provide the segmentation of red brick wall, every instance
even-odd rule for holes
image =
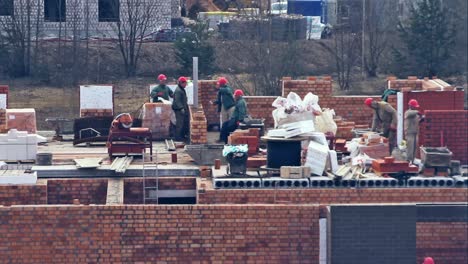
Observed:
[[[200,80],[199,83],[198,93],[199,95],[199,102],[203,107],[208,126],[215,125],[219,124],[219,114],[217,111],[217,105],[213,105],[208,102],[211,100],[216,100],[217,98],[216,80]]]
[[[201,106],[197,109],[193,108],[190,109],[190,143],[193,144],[206,144],[207,142],[207,121],[204,114],[203,109]]]
[[[468,110],[434,110],[425,112],[426,118],[420,127],[419,144],[429,147],[437,147],[441,146],[441,132],[442,132],[444,144],[451,150],[453,154],[452,159],[459,160],[464,164],[468,164],[468,152],[467,148],[468,142]]]
[[[196,177],[161,177],[158,182],[159,186],[159,190],[196,190]],[[124,179],[124,204],[141,204],[143,200],[142,191],[142,179],[136,178],[129,179]],[[145,183],[149,186],[155,186],[156,182],[152,179],[147,179]]]
[[[240,263],[252,262],[271,263],[318,263],[318,249],[319,229],[318,225],[319,207],[312,205],[251,205],[153,206],[123,205],[125,206],[54,206],[32,207],[0,207],[0,236],[7,239],[0,239],[0,255],[3,262],[32,263],[91,263],[144,262],[153,263],[160,262],[183,263],[199,262]]]
[[[61,179],[57,180],[48,180],[47,187],[47,198],[48,204],[73,204],[73,199],[79,199],[81,204],[106,204],[107,194],[107,179]]]
[[[416,249],[417,247],[417,263],[422,263],[425,257],[432,257],[436,263],[451,264],[468,263],[468,223],[458,222],[418,222],[416,226],[417,230],[416,238],[417,242]]]
[[[270,128],[274,127],[274,122],[272,112],[275,108],[272,105],[273,101],[278,97],[275,96],[245,96],[244,98],[246,101],[249,114],[254,118],[258,119],[263,118],[265,119],[264,123],[265,127]]]
[[[0,185],[0,205],[8,206],[13,205],[26,205],[43,204],[47,204],[47,185],[36,184],[38,185]]]
[[[422,110],[464,110],[464,91],[420,91],[418,92],[403,92],[404,98],[404,109],[406,112],[409,100],[413,99],[417,100]]]
[[[304,204],[311,203],[329,205],[329,204],[372,203],[407,203],[430,202],[466,202],[468,199],[468,192],[462,188],[448,188],[444,189],[426,188],[417,188],[373,189],[369,188],[357,189],[282,189],[275,190],[273,189],[249,190],[215,190],[207,188],[204,193],[198,193],[197,200],[199,204],[222,204],[226,203],[245,204],[262,203],[262,204],[285,203]]]

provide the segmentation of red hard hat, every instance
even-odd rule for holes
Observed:
[[[234,96],[243,96],[244,94],[242,90],[238,89],[236,91],[235,89]]]
[[[372,98],[368,98],[365,100],[365,104],[370,107],[372,102],[373,102],[373,99]]]
[[[409,106],[417,108],[419,107],[419,104],[417,100],[413,99],[411,99],[408,104]]]
[[[164,74],[160,74],[158,77],[159,82],[160,81],[165,80],[167,80],[167,78]]]
[[[218,80],[219,84],[222,86],[226,85],[228,82],[226,78],[224,77],[220,77]]]
[[[180,83],[187,82],[187,78],[182,76],[180,78],[179,76],[178,82]]]
[[[426,257],[424,260],[423,264],[435,264],[434,260],[430,257]]]

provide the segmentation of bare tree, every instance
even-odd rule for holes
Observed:
[[[351,74],[353,69],[356,64],[359,57],[359,45],[361,39],[358,34],[350,32],[349,25],[345,24],[335,26],[334,31],[333,40],[330,42],[320,42],[320,45],[323,47],[334,57],[337,74],[337,78],[339,86],[341,90],[349,90],[351,81]]]
[[[390,37],[396,33],[397,18],[396,11],[397,9],[395,5],[397,3],[393,0],[364,0],[366,13],[364,17],[364,44],[365,48],[362,52],[364,59],[365,69],[369,77],[376,77],[381,57],[385,50],[387,49]]]
[[[0,44],[2,49],[6,50],[9,54],[9,68],[12,75],[17,77],[30,75],[31,69],[31,30],[32,26],[31,21],[33,17],[31,5],[33,0],[17,0],[15,3],[14,14],[10,16],[0,17]]]
[[[122,0],[121,2],[123,10],[123,19],[121,19],[116,24],[116,29],[118,36],[118,43],[124,63],[126,74],[128,78],[136,75],[137,67],[143,40],[149,29],[153,27],[154,20],[152,17],[156,9],[156,5],[154,1],[142,0]]]

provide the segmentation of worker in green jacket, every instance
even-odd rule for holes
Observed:
[[[227,143],[229,134],[237,129],[240,123],[248,116],[247,105],[243,97],[244,94],[243,91],[238,89],[234,93],[234,97],[236,101],[235,108],[231,118],[227,121],[225,121],[221,129],[220,136],[221,141],[223,141],[226,145]]]
[[[173,98],[174,93],[173,92],[166,84],[167,78],[164,74],[160,74],[158,77],[159,85],[152,89],[150,96],[151,96],[152,100],[152,102],[156,103],[157,102],[163,102],[159,99],[169,100],[169,98]]]
[[[184,77],[180,77],[178,80],[178,85],[175,90],[174,94],[174,98],[172,108],[174,110],[176,117],[175,140],[178,141],[185,141],[186,137],[188,137],[189,127],[189,110],[186,92],[185,89],[187,85],[187,79]]]
[[[217,95],[217,100],[213,101],[209,101],[213,104],[216,104],[218,107],[218,111],[220,114],[220,130],[221,130],[223,123],[227,121],[231,118],[232,115],[234,110],[235,102],[233,95],[232,89],[228,84],[228,80],[224,77],[220,77],[218,80],[217,85],[219,85],[219,87]]]
[[[374,110],[374,113],[372,125],[372,131],[377,132],[380,126],[384,137],[388,138],[389,150],[389,155],[392,155],[393,148],[396,147],[396,140],[397,118],[397,113],[395,109],[391,105],[386,102],[382,101],[379,102],[372,99],[372,98],[368,98],[364,101],[366,105]]]

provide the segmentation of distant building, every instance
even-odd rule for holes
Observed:
[[[26,19],[29,13],[33,32],[38,27],[41,37],[54,36],[58,36],[60,31],[61,36],[70,36],[72,31],[77,32],[82,37],[86,36],[107,37],[116,37],[116,25],[119,21],[125,24],[128,18],[128,9],[127,0],[18,0],[0,0],[0,20],[6,22],[11,21],[12,16],[19,18]],[[135,2],[147,4],[150,8],[150,26],[146,32],[155,31],[160,28],[171,28],[171,19],[180,17],[180,5],[179,0],[140,0]]]

